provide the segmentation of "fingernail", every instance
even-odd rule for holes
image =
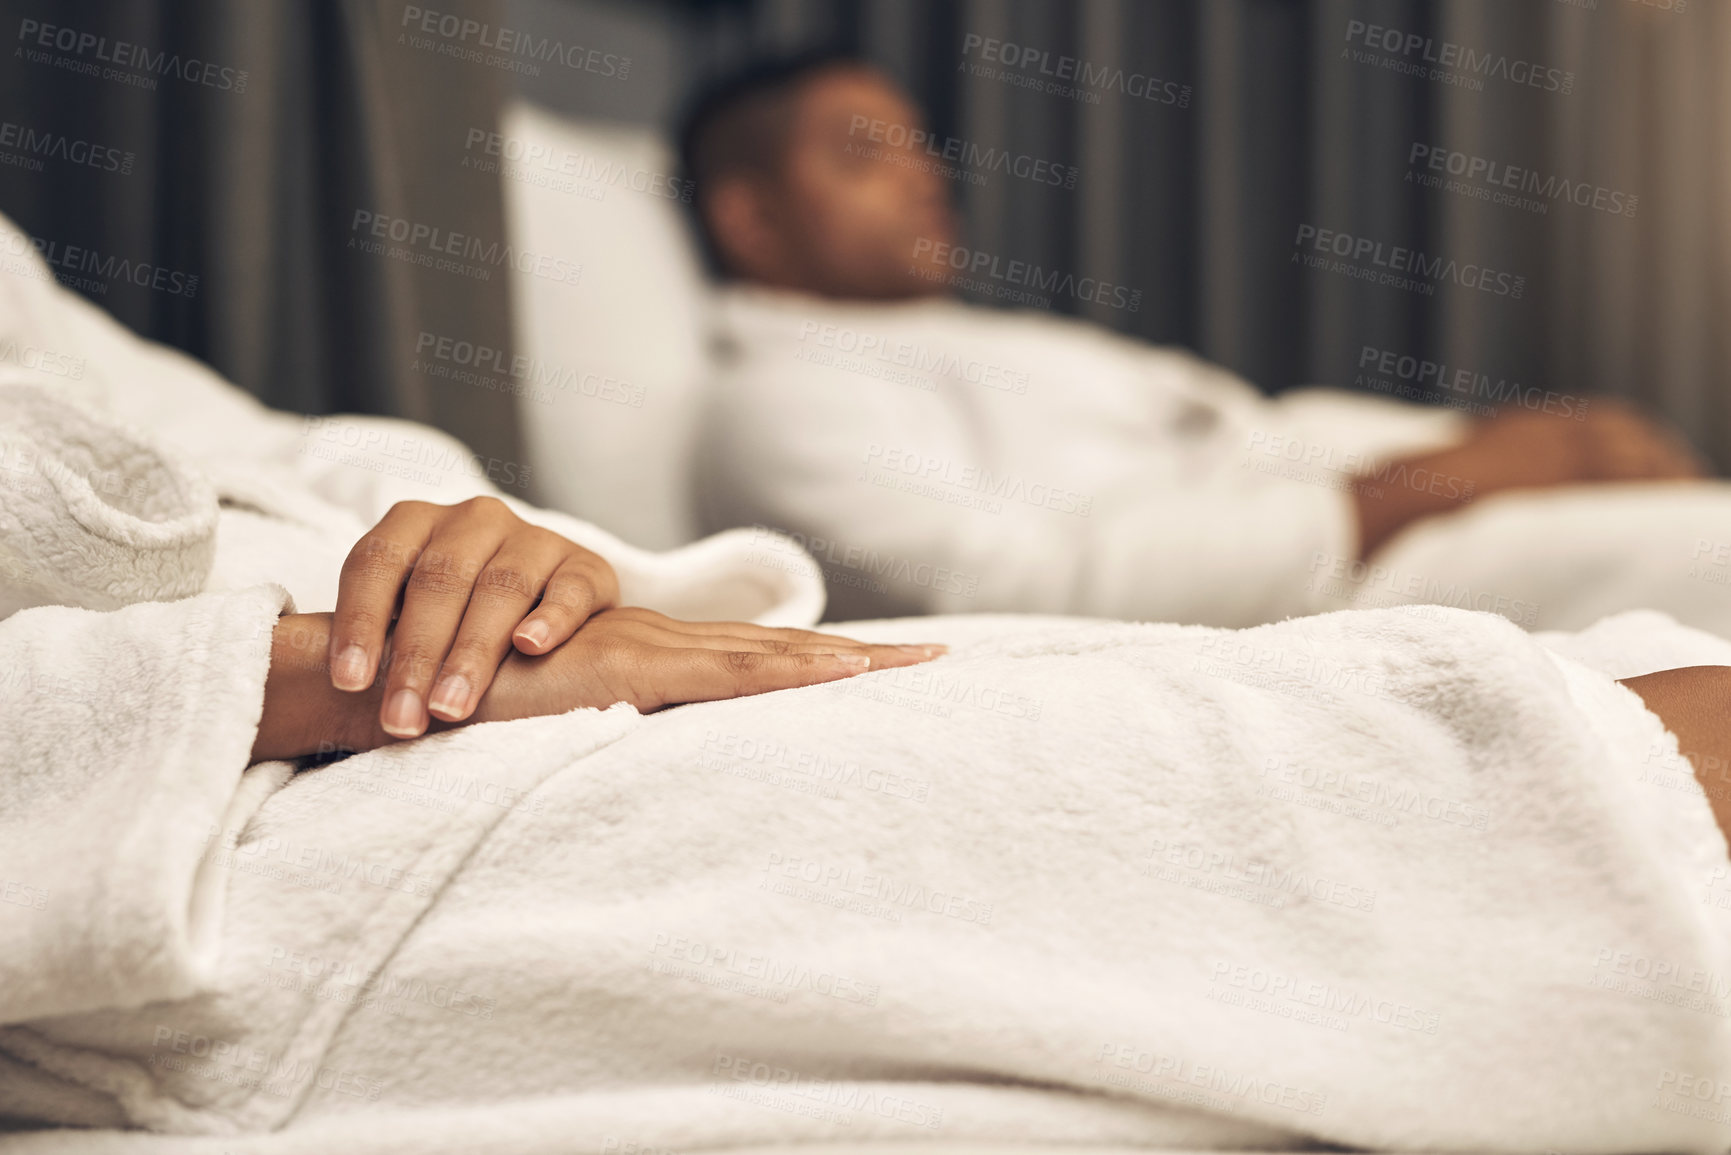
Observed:
[[[431,699],[429,708],[433,713],[460,716],[466,708],[470,694],[470,685],[466,678],[460,675],[450,675],[440,680]]]
[[[924,659],[931,659],[942,655],[948,652],[947,645],[896,645],[896,649],[904,653]]]
[[[350,643],[338,654],[331,667],[332,683],[339,689],[349,691],[366,689],[368,663],[366,651],[360,644]]]
[[[840,653],[832,655],[836,663],[845,668],[856,671],[864,671],[870,667],[871,661],[868,655],[853,653]]]
[[[539,620],[534,620],[520,627],[517,632],[517,637],[522,638],[537,650],[546,646],[551,636],[551,631],[546,622]]]
[[[386,704],[381,721],[383,728],[392,736],[402,738],[418,737],[422,730],[420,697],[413,691],[405,689],[395,693]]]

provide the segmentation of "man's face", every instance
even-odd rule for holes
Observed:
[[[864,68],[840,67],[811,76],[802,86],[780,177],[766,192],[801,287],[824,295],[847,298],[898,298],[944,293],[948,266],[932,259],[934,250],[955,240],[947,180],[936,172],[943,159],[927,152],[924,121],[918,109],[884,76]]]

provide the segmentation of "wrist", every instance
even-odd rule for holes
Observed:
[[[1457,510],[1497,486],[1486,486],[1481,459],[1469,444],[1398,459],[1377,468],[1376,472],[1355,478],[1350,492],[1357,521],[1360,558],[1367,559],[1413,522]]]
[[[331,623],[330,614],[299,614],[280,617],[273,631],[270,665],[259,727],[251,760],[285,759],[338,750],[365,751],[390,741],[378,721],[382,695],[382,681],[358,692],[338,691],[331,683],[327,656]]]

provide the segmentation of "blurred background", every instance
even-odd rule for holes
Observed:
[[[673,281],[695,275],[692,260],[627,236],[620,201],[677,220],[679,185],[664,144],[693,88],[754,58],[817,46],[854,50],[904,81],[941,135],[1074,169],[1073,188],[985,172],[953,181],[968,246],[1131,289],[1133,309],[1054,295],[1049,305],[1158,342],[1188,345],[1270,391],[1321,383],[1448,400],[1427,382],[1365,375],[1367,347],[1540,389],[1632,397],[1677,423],[1722,470],[1731,467],[1731,67],[1731,5],[1715,0],[432,0],[419,6],[381,0],[2,0],[16,47],[0,77],[0,208],[56,253],[56,274],[140,331],[186,349],[280,408],[394,413],[440,424],[486,454],[535,462],[540,495],[655,546],[681,536],[678,526],[629,526],[590,479],[561,484],[543,427],[584,429],[687,420],[681,390],[654,382],[670,341],[631,326],[649,311],[697,325]],[[366,251],[357,212],[497,241],[522,233],[523,198],[550,184],[488,152],[488,132],[510,140],[524,109],[555,112],[594,156],[610,146],[660,182],[643,190],[567,170],[558,199],[535,201],[563,222],[540,246],[583,268],[576,291],[547,305],[545,277],[459,275]],[[565,425],[424,356],[441,337],[510,356],[535,309],[569,319],[581,371],[625,385],[619,406],[597,386]],[[1495,270],[1499,292],[1445,282],[1414,292],[1305,263],[1304,228]],[[488,53],[446,17],[565,45],[563,59]],[[195,277],[190,294],[114,271],[116,259]],[[1050,70],[1066,57],[1093,79],[1049,89]],[[100,162],[71,160],[66,141],[105,148]],[[1438,80],[1426,57],[1451,64]]]

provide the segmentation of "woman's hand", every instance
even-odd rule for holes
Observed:
[[[377,721],[387,734],[403,739],[424,733],[431,717],[460,722],[474,711],[512,647],[526,655],[543,655],[567,640],[592,614],[610,607],[618,600],[618,580],[607,561],[557,534],[526,523],[495,497],[477,497],[450,507],[412,501],[397,504],[354,547],[343,564],[328,653],[331,685],[340,690],[359,693],[375,684],[388,632],[393,642]]]
[[[543,656],[509,655],[473,717],[474,721],[498,721],[626,702],[645,713],[673,705],[740,697],[845,678],[868,670],[913,665],[939,656],[948,649],[940,645],[874,645],[811,631],[765,627],[739,622],[685,622],[642,608],[624,607],[596,614],[563,646]]]
[[[596,614],[565,644],[541,657],[510,652],[468,721],[499,721],[627,702],[645,713],[669,705],[744,696],[835,680],[865,671],[919,663],[942,654],[946,647],[871,645],[820,633],[725,622],[685,623],[648,610],[624,607]],[[273,633],[272,656],[252,761],[292,758],[319,752],[368,750],[395,740],[380,722],[381,685],[358,692],[339,692],[332,687],[327,662],[334,615],[306,614],[280,617]],[[432,730],[444,730],[463,723],[432,722]]]

